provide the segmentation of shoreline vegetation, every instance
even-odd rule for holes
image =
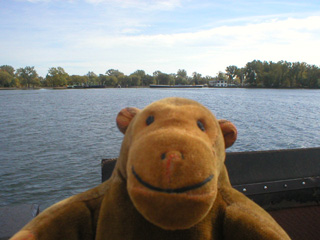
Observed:
[[[70,90],[89,89],[113,89],[118,87],[111,87],[105,86],[107,87],[96,87],[98,88],[92,87],[77,88],[63,87],[46,87],[26,88],[14,88],[4,87],[0,87],[0,91],[10,91],[23,90],[21,91],[28,90],[32,90],[37,91],[45,89],[48,90]],[[288,89],[286,90],[303,89],[309,90],[316,89],[320,89],[320,88],[316,88],[300,87],[301,88],[296,87],[292,88],[286,87],[270,88],[264,87],[255,87],[243,86],[239,86],[233,87],[235,86],[225,87],[214,87],[204,86],[203,89],[206,88],[224,89],[237,88],[256,89]],[[174,88],[176,87],[172,87],[164,88],[166,87],[156,88],[158,89],[200,89],[198,88],[188,88],[180,87]],[[151,88],[148,86],[132,86],[123,88],[139,88],[141,89],[144,88]]]
[[[118,70],[114,69],[109,69],[103,74],[98,75],[90,71],[85,75],[70,75],[61,67],[53,67],[49,69],[46,77],[39,76],[35,68],[28,66],[24,68],[15,69],[11,66],[5,65],[0,66],[0,90],[31,89],[60,89],[109,88],[145,88],[151,86],[158,85],[181,88],[193,86],[215,87],[250,88],[266,88],[297,89],[305,88],[308,89],[320,89],[320,70],[319,66],[296,62],[293,63],[285,61],[273,62],[255,60],[246,64],[245,67],[239,68],[233,65],[226,67],[225,72],[220,72],[215,76],[202,76],[202,73],[193,72],[191,76],[187,76],[187,71],[183,69],[179,69],[176,73],[167,74],[160,71],[155,71],[152,75],[146,74],[144,70],[137,70],[130,75],[126,75]]]

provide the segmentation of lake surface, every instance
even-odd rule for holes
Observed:
[[[198,101],[210,109],[218,119],[229,119],[238,127],[238,141],[227,151],[251,151],[316,147],[320,147],[320,90],[282,90],[258,89],[146,89],[88,89],[66,90],[32,90],[0,91],[0,206],[6,206],[24,203],[34,203],[41,204],[41,210],[60,200],[98,185],[101,181],[101,174],[100,163],[102,158],[117,158],[123,136],[117,129],[115,121],[118,112],[124,107],[131,106],[142,108],[154,101],[166,97],[176,96],[189,98]]]

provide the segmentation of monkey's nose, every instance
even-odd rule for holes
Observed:
[[[178,151],[167,151],[169,152],[162,153],[161,156],[161,160],[166,160],[170,161],[175,160],[179,160],[184,159],[184,157],[182,153]]]

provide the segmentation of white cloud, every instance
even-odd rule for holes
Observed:
[[[113,56],[115,64],[133,65],[137,68],[147,69],[153,67],[153,71],[162,67],[164,72],[176,72],[177,69],[184,67],[188,68],[189,72],[197,71],[206,75],[213,75],[220,71],[224,71],[225,67],[233,64],[242,67],[249,61],[256,59],[277,61],[281,60],[296,61],[306,61],[307,63],[314,64],[318,62],[319,50],[319,40],[320,26],[313,23],[320,22],[320,17],[315,16],[303,19],[297,19],[275,20],[257,24],[250,24],[243,26],[225,26],[197,32],[164,35],[166,34],[152,35],[128,36],[114,37],[92,37],[81,43],[83,49],[93,46],[102,53],[96,56],[100,62]]]
[[[123,8],[133,8],[147,10],[149,11],[154,10],[172,10],[176,8],[177,7],[181,6],[181,0],[155,0],[151,1],[147,0],[85,0],[89,3],[96,4],[115,4]]]

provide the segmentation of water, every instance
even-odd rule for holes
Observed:
[[[0,91],[0,206],[8,206],[23,203],[34,203],[41,204],[41,210],[60,200],[98,185],[101,180],[100,162],[102,158],[117,158],[123,136],[117,129],[115,122],[116,115],[124,107],[131,106],[142,108],[154,101],[165,97],[176,96],[190,98],[200,102],[207,107],[220,119],[224,118],[232,121],[238,128],[238,140],[228,151],[246,151],[320,147],[320,90],[281,90],[259,89],[84,89],[80,90],[34,90]]]

